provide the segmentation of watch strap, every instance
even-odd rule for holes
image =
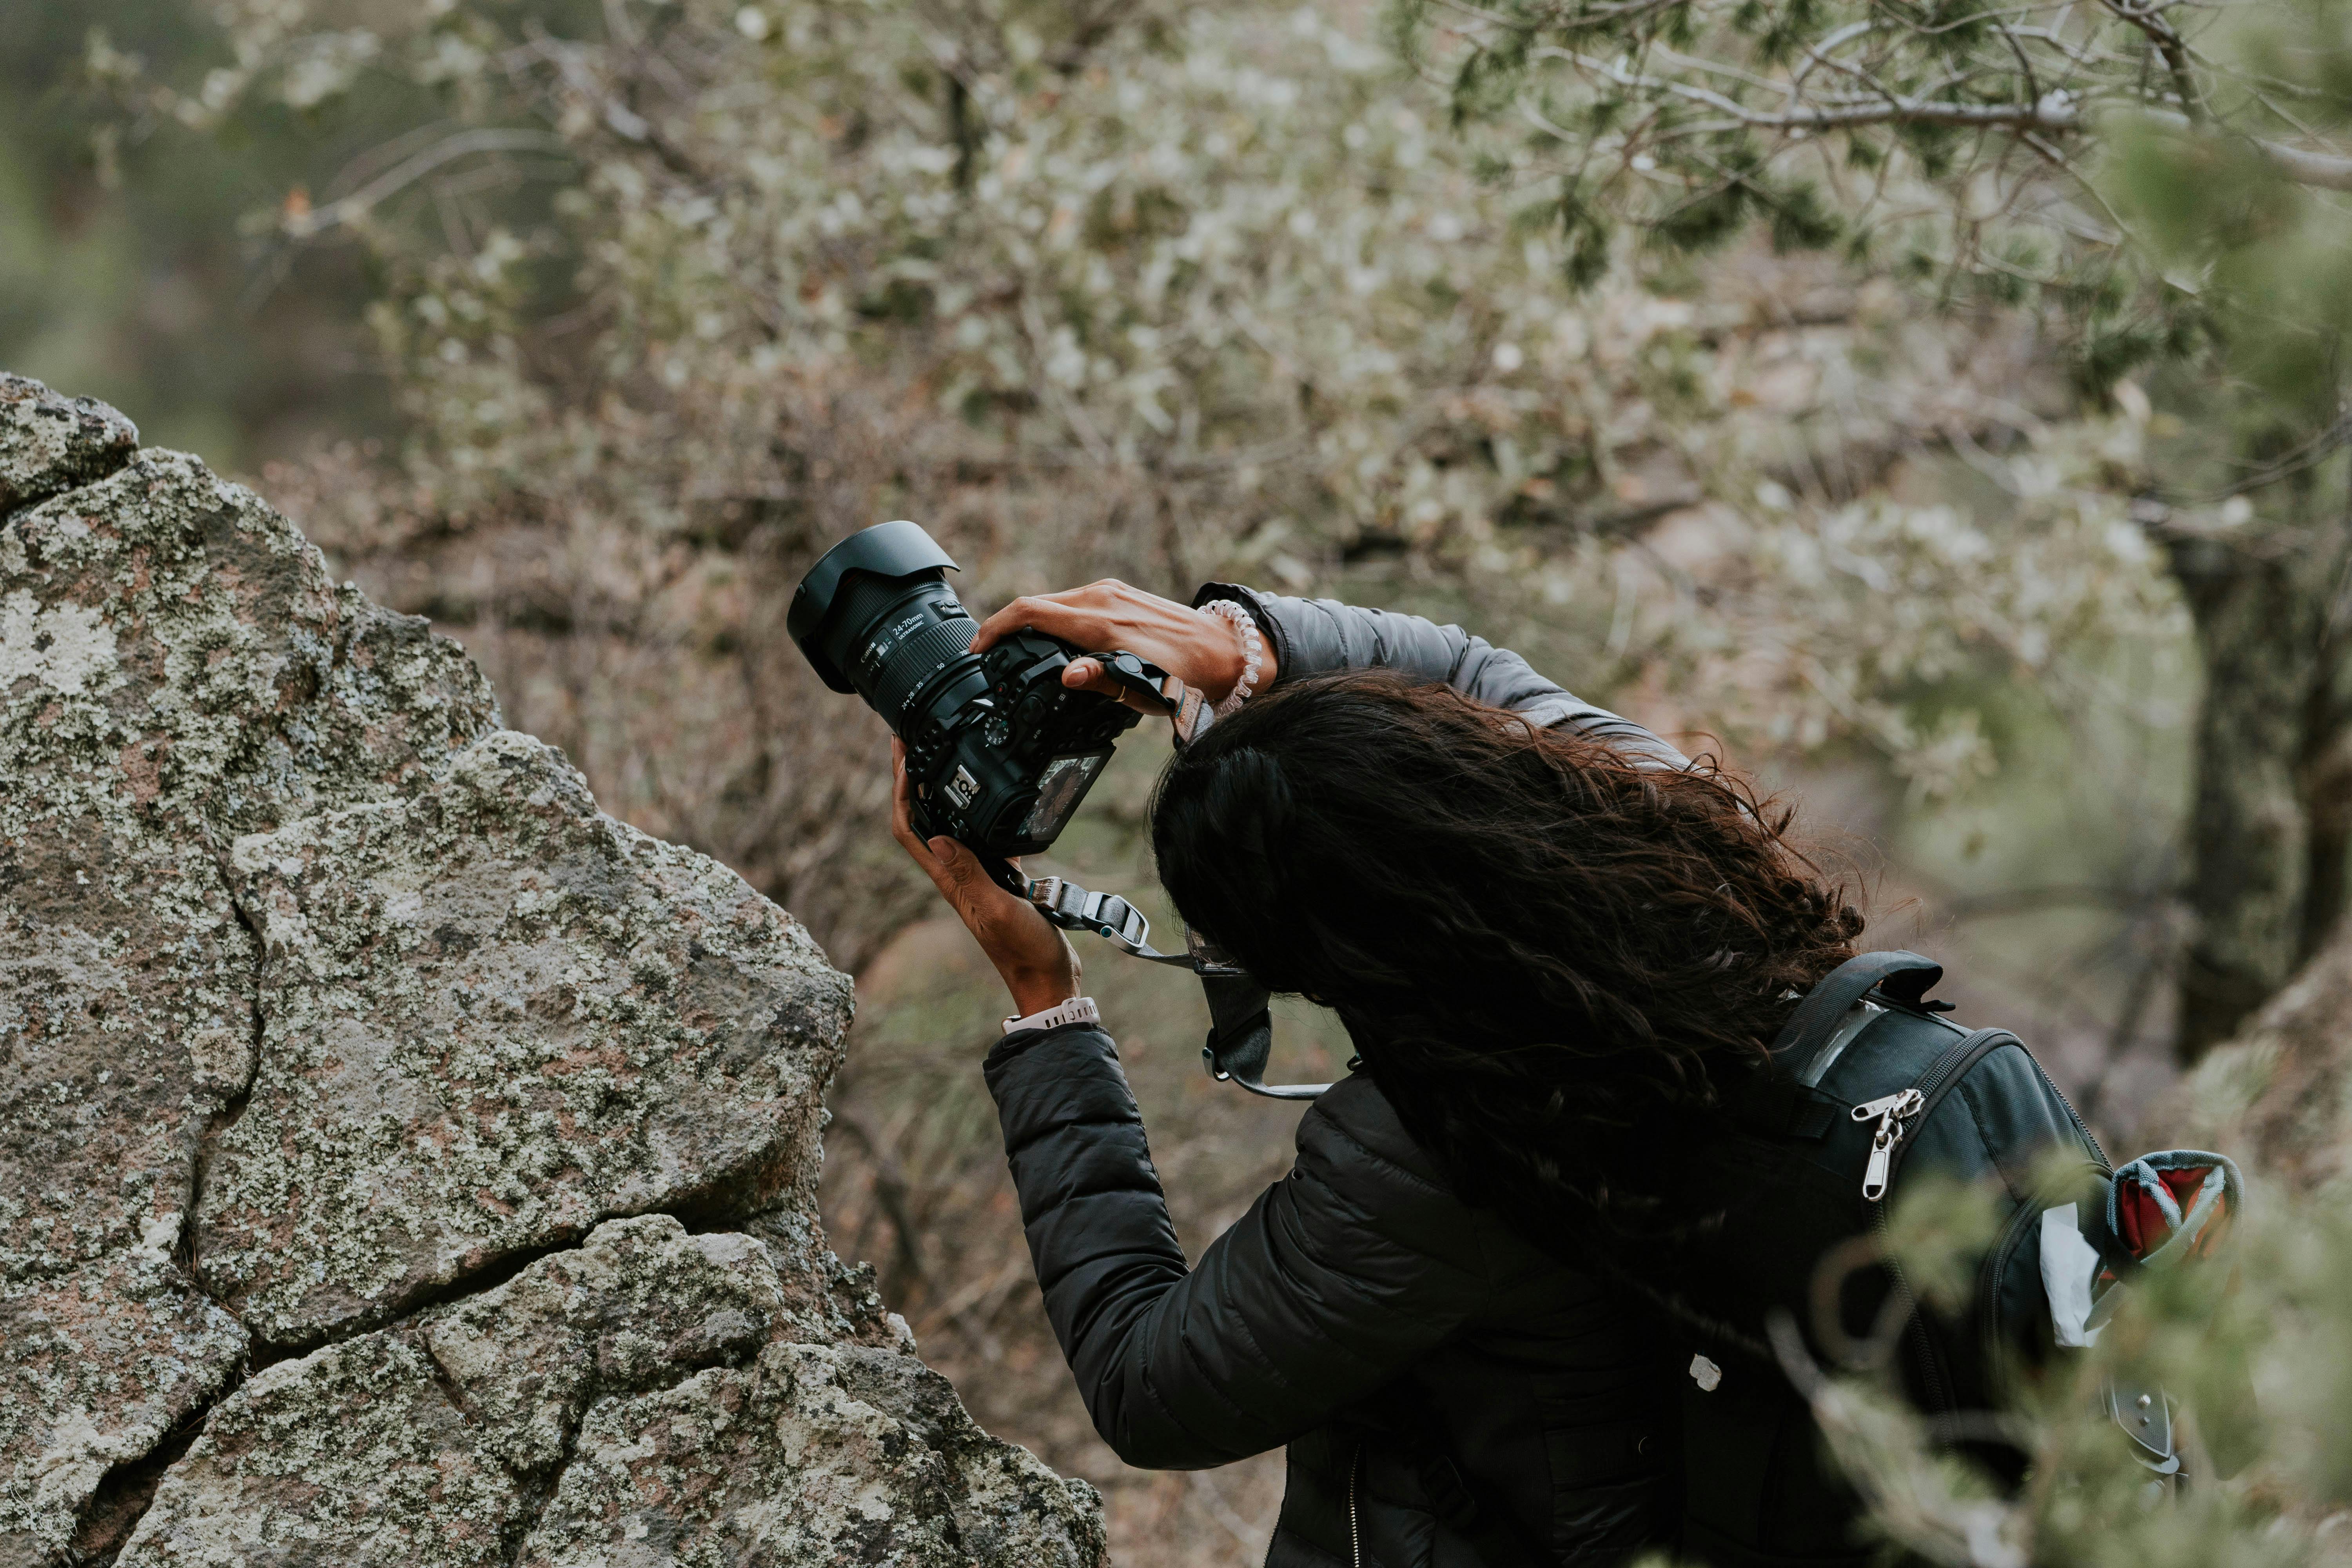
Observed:
[[[1091,996],[1078,996],[1027,1016],[1009,1016],[1003,1021],[1003,1032],[1007,1035],[1025,1030],[1050,1028],[1071,1023],[1099,1024],[1099,1010]]]

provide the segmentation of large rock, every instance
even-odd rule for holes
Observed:
[[[247,1343],[246,1332],[231,1314],[191,1290],[168,1258],[151,1252],[138,1253],[14,1290],[0,1305],[0,1456],[8,1466],[0,1475],[0,1562],[24,1565],[56,1561],[65,1544],[129,1522],[95,1505],[109,1475],[131,1474],[191,1413],[200,1411],[228,1386]]]
[[[850,991],[800,926],[720,866],[604,816],[562,754],[525,736],[500,732],[458,753],[446,775],[411,798],[319,814],[235,845],[238,898],[263,933],[261,1068],[242,1117],[220,1140],[196,1219],[201,1278],[267,1342],[305,1344],[356,1323],[379,1323],[464,1277],[511,1256],[575,1240],[602,1218],[657,1209],[757,1211],[813,1170],[822,1087],[837,1066]]]
[[[605,1568],[605,1564],[884,1563],[911,1568],[1076,1568],[1100,1560],[1100,1528],[1088,1518],[1089,1488],[1060,1479],[1028,1454],[980,1435],[942,1379],[908,1356],[880,1349],[772,1342],[746,1366],[714,1368],[663,1392],[598,1403],[583,1420],[573,1458],[516,1559],[519,1568]]]
[[[688,1235],[674,1217],[657,1215],[601,1226],[581,1247],[540,1260],[506,1285],[267,1370],[224,1403],[185,1458],[171,1469],[120,1560],[124,1568],[288,1561],[412,1568],[485,1564],[894,1563],[912,1568],[1082,1568],[1101,1557],[1090,1492],[974,1428],[945,1383],[897,1344],[811,1342],[824,1325],[795,1314],[765,1246],[744,1235]]]
[[[500,729],[488,689],[456,645],[331,583],[320,554],[257,497],[180,455],[141,451],[121,415],[0,376],[0,1567],[96,1561],[277,1564],[470,1561],[1096,1563],[1102,1539],[1092,1495],[974,1429],[863,1283],[831,1257],[814,1216],[822,1092],[841,1054],[850,991],[798,924],[720,866],[604,817],[560,752]]]
[[[40,501],[0,519],[0,1563],[40,1561],[66,1549],[109,1468],[135,1462],[233,1379],[247,1347],[246,1328],[195,1289],[186,1272],[187,1224],[206,1136],[247,1092],[256,1068],[257,946],[221,867],[232,836],[320,805],[393,797],[438,774],[456,750],[495,726],[488,687],[456,647],[330,583],[317,552],[254,496],[174,453],[136,453],[127,420],[12,377],[0,383],[0,502]]]

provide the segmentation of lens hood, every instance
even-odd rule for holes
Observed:
[[[902,519],[874,525],[838,542],[814,565],[797,587],[787,614],[787,630],[821,678],[835,692],[849,693],[854,689],[850,681],[823,651],[820,640],[843,584],[854,574],[868,574],[887,580],[961,569],[919,524]]]

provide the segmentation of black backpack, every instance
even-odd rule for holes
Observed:
[[[1681,1411],[1680,1556],[1717,1568],[1843,1568],[1884,1556],[1855,1535],[1860,1500],[1831,1467],[1810,1408],[1768,1348],[1776,1313],[1801,1328],[1812,1360],[1833,1368],[1874,1334],[1900,1331],[1897,1376],[1915,1406],[1958,1440],[1984,1428],[1966,1416],[1995,1407],[2007,1375],[2095,1334],[2113,1286],[2158,1253],[2200,1249],[2221,1230],[2213,1221],[2242,1198],[2235,1168],[2218,1156],[2174,1152],[2132,1163],[2119,1179],[2081,1118],[2013,1034],[1956,1026],[1927,994],[1944,972],[1932,960],[1902,952],[1867,953],[1843,965],[1805,997],[1774,1047],[1770,1081],[1738,1110],[1742,1134],[1695,1153],[1701,1181],[1723,1201],[1724,1219],[1679,1260],[1666,1340]],[[1887,1215],[1896,1195],[1929,1174],[1993,1186],[2005,1218],[1961,1311],[1950,1317],[1921,1303],[1885,1249]],[[2111,1391],[2113,1414],[2151,1471],[2168,1477],[2179,1469],[2162,1391]],[[1998,1475],[2015,1479],[2023,1457],[1980,1442],[1958,1441]],[[2052,1172],[2071,1166],[2078,1179],[2051,1187]]]

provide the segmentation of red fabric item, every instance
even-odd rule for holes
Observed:
[[[2155,1194],[2135,1177],[2121,1194],[2117,1211],[2122,1239],[2136,1258],[2146,1258],[2170,1240],[2173,1229]],[[2158,1174],[2180,1211],[2186,1214],[2214,1167],[2200,1166],[2163,1171]],[[2195,1255],[2205,1255],[2218,1237],[2228,1216],[2224,1201],[2189,1250]]]
[[[2119,1196],[2118,1214],[2121,1238],[2134,1258],[2144,1258],[2168,1235],[2169,1226],[2153,1195],[2138,1182],[2133,1179]]]

